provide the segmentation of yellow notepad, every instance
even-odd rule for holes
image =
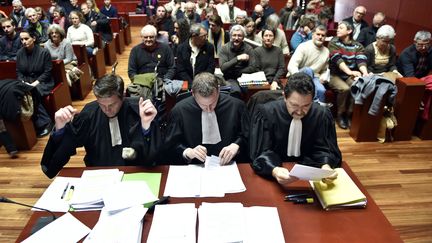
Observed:
[[[327,210],[333,209],[346,208],[359,207],[363,208],[366,207],[367,201],[366,197],[360,190],[346,172],[343,168],[337,168],[338,177],[333,183],[328,185],[320,181],[310,182],[323,208]]]

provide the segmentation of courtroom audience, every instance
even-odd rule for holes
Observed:
[[[364,19],[367,10],[366,9],[364,6],[357,6],[354,10],[352,16],[345,19],[342,21],[345,21],[350,24],[353,28],[353,40],[357,40],[358,37],[362,29],[368,27],[368,24]]]
[[[285,29],[286,29],[286,25],[289,17],[293,11],[295,6],[294,5],[294,1],[292,0],[287,0],[286,3],[286,4],[279,12],[280,21],[284,28]]]
[[[256,32],[255,23],[252,18],[248,17],[247,19],[246,17],[245,24],[246,34],[245,38],[252,41],[257,42],[257,45],[259,45],[259,42],[258,42],[260,38],[256,35]],[[257,46],[252,46],[255,47]]]
[[[158,35],[164,36],[168,39],[173,35],[174,31],[174,23],[171,17],[168,16],[166,8],[163,6],[158,6],[156,12],[156,22],[158,22],[158,27],[159,25],[158,31]]]
[[[95,0],[86,0],[85,3],[87,4],[88,8],[97,13],[100,13],[100,11],[96,4]]]
[[[398,70],[403,76],[408,77],[414,77],[421,78],[427,76],[432,69],[432,57],[431,38],[431,34],[429,31],[421,30],[416,33],[414,39],[414,43],[408,47],[403,50],[398,59]]]
[[[220,17],[215,15],[214,15],[209,18],[209,28],[210,26],[208,33],[208,42],[213,46],[215,54],[215,58],[219,58],[219,53],[222,47],[227,43],[228,43],[230,38],[228,33],[224,30],[223,25],[223,24]]]
[[[84,23],[90,27],[93,32],[93,33],[97,33],[100,35],[103,42],[101,48],[105,47],[105,43],[111,42],[113,39],[113,35],[109,21],[109,20],[106,16],[99,12],[94,11],[96,10],[91,9],[87,3],[83,3],[82,5],[81,3],[81,10],[83,14],[84,19]]]
[[[38,19],[40,22],[44,22],[48,24],[50,23],[50,22],[47,15],[44,10],[40,7],[36,7],[34,8],[37,14]]]
[[[25,15],[25,9],[21,1],[19,0],[13,0],[12,3],[13,9],[9,16],[14,22],[16,27],[19,28],[24,28],[28,23],[28,21]]]
[[[56,7],[53,11],[53,19],[52,23],[54,24],[58,24],[61,28],[65,29],[66,25],[66,19],[64,9],[60,7]]]
[[[256,24],[256,28],[259,30],[261,30],[264,26],[266,22],[267,17],[275,13],[275,11],[269,4],[269,0],[260,0],[260,2],[259,4],[255,6],[254,13],[253,11],[252,17],[254,20]]]
[[[218,9],[218,13],[221,18],[223,23],[235,23],[235,19],[238,13],[242,12],[240,11],[242,10],[235,6],[234,7],[235,1],[236,0],[227,0],[227,3],[224,5],[216,9]]]
[[[177,56],[177,50],[178,46],[188,40],[190,35],[190,26],[187,20],[183,18],[184,19],[179,19],[174,22],[174,31],[172,36],[170,37],[172,49],[175,56]]]
[[[235,18],[235,22],[232,24],[236,24],[244,26],[245,25],[245,21],[247,17],[247,12],[245,11],[239,11],[236,16]]]
[[[272,14],[267,18],[266,23],[267,28],[271,28],[275,30],[275,34],[274,41],[273,45],[274,45],[281,48],[284,55],[288,55],[290,52],[288,44],[285,33],[280,27],[280,22],[279,18],[276,14]],[[262,29],[257,35],[259,44],[260,43],[262,43],[262,37],[261,39],[262,33]]]
[[[111,0],[104,0],[104,5],[100,8],[100,12],[109,18],[119,17],[118,16],[118,12],[116,7],[115,7],[111,4]]]
[[[25,12],[26,16],[26,17],[29,21],[28,26],[27,24],[26,29],[30,32],[36,33],[35,34],[37,38],[36,40],[38,44],[42,44],[46,42],[48,39],[48,34],[47,32],[49,25],[47,22],[39,21],[39,18],[35,9],[33,8],[27,8]]]
[[[176,19],[178,19],[185,18],[188,22],[191,25],[195,23],[199,23],[201,22],[201,18],[200,17],[195,11],[195,4],[192,2],[190,1],[186,3],[184,9],[184,13],[182,10],[178,10],[176,14]]]
[[[14,21],[8,18],[4,18],[0,20],[0,22],[3,30],[5,34],[4,36],[0,38],[0,61],[12,61],[16,60],[16,56],[17,52],[21,47],[21,41],[19,35],[15,29],[15,25]]]
[[[299,22],[299,26],[297,30],[293,35],[290,41],[290,45],[293,51],[294,53],[296,49],[300,44],[309,40],[312,38],[312,31],[315,27],[315,21],[312,19],[307,17],[303,17]]]
[[[83,23],[84,22],[84,18],[81,12],[77,11],[72,11],[69,16],[69,21],[72,25],[68,28],[67,33],[67,38],[72,45],[85,45],[88,55],[91,56],[95,55],[98,49],[94,47],[94,38],[93,33],[91,28]]]
[[[374,42],[375,42],[376,38],[376,34],[378,29],[385,24],[385,16],[383,13],[379,12],[374,15],[372,22],[372,25],[362,29],[357,39],[357,41],[363,45],[365,47]]]

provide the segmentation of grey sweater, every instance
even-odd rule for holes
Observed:
[[[284,57],[281,48],[274,46],[270,48],[266,48],[261,46],[254,49],[253,53],[254,57],[253,66],[256,71],[264,71],[268,82],[270,83],[276,80],[279,84],[279,80],[285,72],[285,68]]]
[[[70,42],[66,39],[63,40],[58,47],[53,44],[50,39],[45,43],[44,48],[48,50],[50,53],[52,60],[63,60],[63,61],[65,65],[71,62],[72,61],[77,59],[73,51],[73,48]]]

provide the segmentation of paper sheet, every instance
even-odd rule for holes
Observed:
[[[47,209],[54,212],[68,212],[70,208],[67,196],[69,192],[71,186],[76,184],[81,178],[69,177],[65,177],[57,176],[51,183],[39,199],[34,206],[42,208]],[[62,199],[61,197],[67,185],[68,186],[65,197]],[[31,210],[37,211],[37,209],[33,209]]]
[[[296,163],[290,172],[290,176],[294,176],[302,180],[307,180],[318,181],[324,178],[331,176],[334,172],[335,171],[329,170],[328,170],[297,164]]]
[[[246,212],[245,215],[246,231],[244,243],[260,243],[265,242],[280,243],[284,243],[285,241],[277,209],[276,207],[266,207],[257,206],[245,208]]]
[[[70,213],[67,213],[62,216],[38,231],[22,242],[25,243],[31,243],[35,242],[40,243],[40,242],[47,243],[56,243],[60,242],[65,243],[73,243],[77,242],[85,236],[90,232],[90,228],[89,228],[77,219]]]

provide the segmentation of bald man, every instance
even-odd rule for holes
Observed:
[[[364,19],[367,10],[366,9],[364,6],[359,6],[354,9],[353,14],[352,16],[345,19],[343,20],[346,21],[353,26],[353,39],[356,41],[362,29],[368,27],[368,24]]]
[[[376,38],[376,34],[378,29],[385,24],[385,15],[381,12],[379,12],[374,15],[372,25],[361,30],[361,31],[357,39],[358,43],[359,42],[365,47],[374,42],[375,42]]]

